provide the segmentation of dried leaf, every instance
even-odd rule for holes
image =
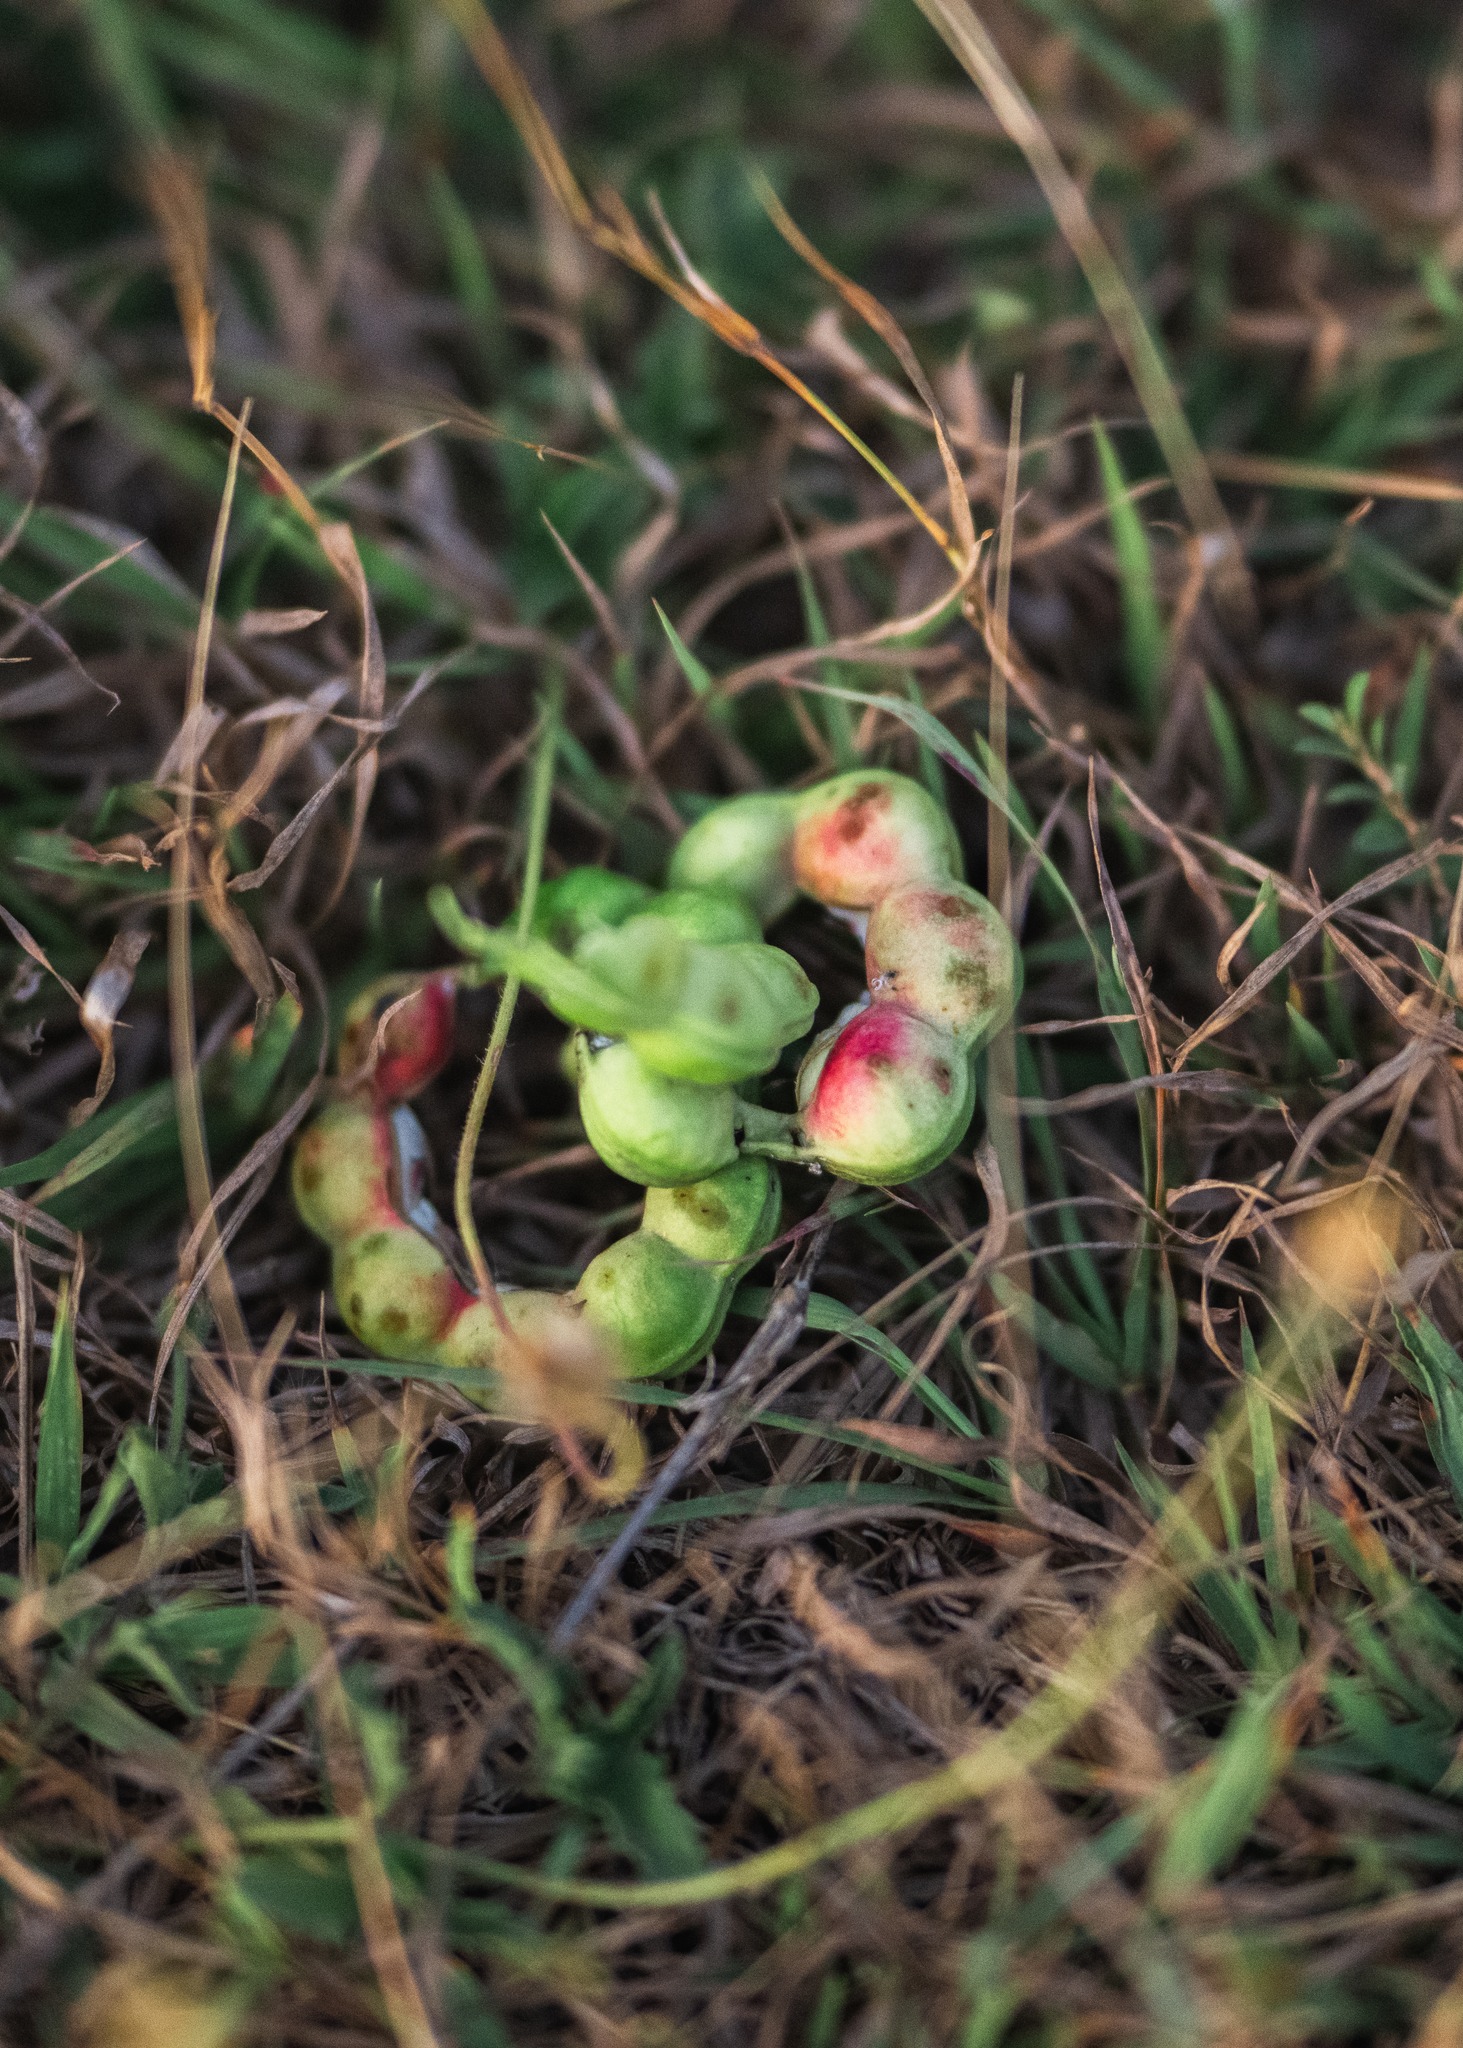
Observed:
[[[229,863],[227,846],[219,842],[210,850],[199,888],[199,907],[262,1004],[273,1002],[277,990],[267,954],[251,923],[228,895]]]
[[[137,968],[150,941],[150,932],[137,926],[116,934],[102,963],[88,982],[81,1005],[80,1022],[100,1054],[100,1070],[93,1094],[73,1108],[68,1118],[68,1127],[75,1128],[95,1114],[110,1093],[115,1077],[114,1031],[120,1011],[132,989]]]
[[[323,610],[306,607],[266,609],[248,609],[238,621],[234,629],[239,636],[246,638],[265,638],[285,636],[303,630],[325,618],[328,614]]]
[[[142,157],[141,172],[147,200],[162,233],[192,373],[194,406],[212,409],[214,352],[217,319],[207,297],[209,246],[207,217],[201,184],[193,165],[166,144],[153,144]]]
[[[39,495],[45,468],[47,452],[45,440],[39,425],[29,407],[4,384],[0,382],[0,412],[12,443],[19,454],[25,479],[23,503],[0,541],[0,562],[6,558],[22,534]]]

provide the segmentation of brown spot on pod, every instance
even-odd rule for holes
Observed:
[[[866,967],[876,1003],[886,999],[885,991],[897,988],[897,1001],[950,1031],[964,1047],[975,1048],[985,1041],[1011,1013],[1019,986],[1019,961],[1010,932],[994,906],[974,888],[946,883],[935,887],[917,883],[892,891],[877,905],[870,919],[866,942]]]
[[[841,908],[866,909],[878,903],[891,889],[918,880],[937,883],[959,872],[959,851],[944,811],[920,785],[891,771],[858,771],[815,786],[800,796],[793,845],[793,874],[799,886],[819,901]]]

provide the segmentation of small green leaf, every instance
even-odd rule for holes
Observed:
[[[1150,728],[1156,724],[1161,710],[1160,697],[1167,660],[1167,637],[1157,599],[1151,544],[1140,515],[1129,494],[1126,478],[1111,440],[1101,422],[1094,422],[1093,429],[1118,567],[1128,673],[1141,711]]]
[[[1277,893],[1273,879],[1267,875],[1262,882],[1257,897],[1258,914],[1249,934],[1248,945],[1252,957],[1258,965],[1279,949],[1281,942]]]
[[[1160,1898],[1171,1897],[1206,1881],[1238,1851],[1279,1780],[1293,1748],[1284,1722],[1289,1686],[1272,1678],[1254,1683],[1240,1701],[1213,1755],[1194,1772],[1190,1798],[1181,1805],[1154,1874],[1154,1890]]]
[[[1346,685],[1343,697],[1344,716],[1353,726],[1360,727],[1362,720],[1367,689],[1370,682],[1370,671],[1361,671],[1353,675]]]
[[[149,1528],[155,1528],[173,1519],[187,1505],[190,1492],[188,1466],[169,1459],[141,1430],[131,1430],[124,1437],[118,1452],[118,1464],[135,1487]]]
[[[701,699],[710,694],[715,686],[715,680],[708,669],[687,647],[666,613],[657,600],[654,606],[682,673],[696,696]]]
[[[1304,1016],[1295,999],[1287,1002],[1287,1018],[1292,1041],[1305,1067],[1318,1079],[1334,1074],[1339,1064],[1339,1058],[1322,1032]]]
[[[63,1278],[58,1289],[49,1365],[38,1433],[35,1496],[35,1536],[38,1562],[48,1577],[55,1573],[80,1533],[83,1442],[82,1398],[75,1353],[73,1292],[70,1278]]]
[[[1409,844],[1407,833],[1398,821],[1386,813],[1380,811],[1363,823],[1352,836],[1350,847],[1353,853],[1367,857],[1391,855],[1402,851]]]

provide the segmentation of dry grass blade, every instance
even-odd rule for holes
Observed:
[[[192,377],[192,403],[202,411],[214,410],[214,362],[218,319],[208,298],[209,241],[207,215],[199,179],[182,157],[166,144],[154,143],[143,151],[140,169],[147,200],[161,229],[178,304]]]
[[[1349,910],[1430,864],[1440,851],[1438,845],[1405,854],[1373,872],[1329,904],[1318,909],[1282,877],[1274,877],[1281,900],[1295,901],[1309,912],[1305,924],[1257,966],[1199,1027],[1189,1034],[1173,1053],[1173,1066],[1176,1072],[1199,1046],[1223,1032],[1254,1005],[1266,987],[1290,966],[1320,932]],[[1262,880],[1271,872],[1254,863],[1257,876]],[[1337,943],[1348,943],[1341,934]]]
[[[45,950],[24,926],[4,905],[0,903],[0,919],[25,954],[56,980],[80,1011],[83,1006],[83,998],[68,979],[55,968]]]
[[[596,245],[638,272],[710,329],[724,344],[756,361],[787,386],[877,473],[958,568],[961,558],[948,533],[879,457],[797,373],[782,362],[750,321],[701,280],[666,229],[686,276],[678,277],[651,248],[618,192],[601,191],[597,208],[585,197],[549,124],[482,0],[437,0],[445,13],[456,23],[487,82],[498,95],[550,189],[570,220]]]
[[[780,234],[815,271],[836,289],[845,302],[887,346],[901,366],[925,408],[936,439],[946,480],[952,530],[960,556],[968,561],[978,545],[970,510],[969,498],[951,445],[941,405],[906,334],[877,298],[838,269],[815,246],[792,219],[763,173],[754,178],[758,197]]]
[[[1047,130],[969,0],[918,0],[919,5],[982,91],[1010,137],[1022,151],[1084,273],[1126,365],[1194,530],[1213,551],[1214,591],[1241,624],[1254,621],[1254,597],[1241,546],[1221,502],[1206,462],[1183,412],[1165,363],[1129,286],[1093,220],[1081,190],[1065,166]]]
[[[350,594],[360,622],[361,646],[358,687],[358,708],[361,719],[378,723],[384,711],[386,687],[385,655],[374,606],[353,533],[344,522],[332,522],[318,527],[316,539]],[[356,764],[350,825],[337,876],[315,921],[322,922],[339,901],[351,878],[379,763],[375,745],[366,747]]]
[[[1321,492],[1372,499],[1454,504],[1463,502],[1463,485],[1441,477],[1408,474],[1402,471],[1356,469],[1219,450],[1209,452],[1205,458],[1212,473],[1225,480],[1265,487]]]
[[[191,920],[199,854],[195,844],[196,782],[191,764],[182,775],[168,904],[169,1005],[174,1089],[185,1184],[195,1224],[212,1214],[211,1176],[198,1071],[193,988]],[[203,711],[209,652],[230,513],[237,481],[242,444],[242,429],[232,438],[226,482],[216,525],[185,700],[182,731],[198,723]],[[229,1356],[241,1367],[250,1350],[247,1330],[224,1260],[210,1260],[210,1297]],[[214,1230],[210,1230],[206,1250],[212,1253]]]

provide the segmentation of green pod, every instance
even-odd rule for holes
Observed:
[[[647,1065],[673,1077],[710,1086],[732,1083],[769,1070],[784,1045],[807,1032],[816,1006],[816,991],[792,957],[758,940],[709,945],[683,935],[674,916],[640,913],[618,928],[587,932],[571,959],[540,939],[521,940],[468,919],[447,890],[433,890],[429,904],[444,932],[489,975],[516,974],[563,1020],[600,1035],[631,1040]]]
[[[651,899],[644,907],[644,915],[667,919],[684,937],[700,943],[715,946],[741,942],[760,942],[762,930],[750,906],[740,897],[722,888],[670,888]]]
[[[442,1340],[471,1297],[450,1269],[439,1247],[418,1229],[394,1216],[391,1222],[368,1230],[335,1250],[332,1283],[339,1309],[349,1328],[366,1348],[381,1356],[415,1362],[437,1362]]]
[[[309,1229],[333,1249],[394,1218],[388,1190],[392,1163],[389,1124],[357,1097],[330,1103],[307,1128],[296,1145],[291,1168],[292,1190],[298,1212]]]
[[[783,1046],[804,1035],[812,1023],[818,994],[799,965],[785,951],[757,942],[692,948],[677,1004],[665,1020],[632,1028],[626,1035],[646,1065],[670,1076],[708,1086],[739,1081],[771,1070]]]
[[[499,1289],[499,1303],[510,1330],[524,1342],[547,1352],[571,1348],[580,1322],[580,1312],[567,1296],[541,1290],[508,1288]],[[493,1305],[480,1298],[471,1298],[460,1310],[433,1353],[434,1362],[451,1367],[489,1371],[496,1369],[504,1334]]]
[[[676,848],[669,865],[668,880],[672,888],[716,888],[730,891],[748,904],[764,927],[788,909],[798,894],[791,867],[791,847],[796,814],[794,798],[780,793],[749,793],[718,804],[689,829]]]
[[[429,908],[445,935],[475,962],[480,978],[514,975],[535,991],[554,1013],[565,1021],[604,1035],[622,1036],[638,1022],[669,1018],[686,976],[689,945],[669,921],[637,915],[618,930],[595,929],[584,936],[573,959],[542,938],[520,939],[508,931],[485,926],[465,914],[449,890],[439,885],[429,893]]]
[[[647,1190],[642,1227],[662,1237],[692,1258],[713,1263],[736,1262],[761,1249],[776,1232],[781,1194],[779,1178],[765,1159],[742,1156],[731,1166],[702,1182],[671,1188],[654,1188]]]
[[[654,894],[647,885],[596,865],[581,865],[540,886],[531,931],[567,954],[589,931],[616,928],[647,907]]]
[[[736,1158],[735,1098],[729,1086],[708,1087],[670,1077],[649,1067],[629,1042],[594,1043],[581,1032],[571,1041],[581,1117],[589,1140],[603,1161],[615,1172],[642,1186],[666,1187],[699,1181],[729,1165]]]
[[[688,1187],[647,1190],[643,1227],[600,1254],[587,1267],[575,1295],[590,1322],[616,1346],[626,1376],[634,1379],[673,1371],[701,1359],[721,1331],[741,1265],[771,1239],[776,1227],[780,1195],[776,1177],[764,1159],[741,1159],[719,1174]]]
[[[589,1322],[613,1345],[626,1378],[640,1378],[670,1372],[703,1356],[718,1334],[729,1301],[730,1284],[659,1236],[643,1228],[602,1251],[585,1270],[575,1294]]]
[[[897,1185],[931,1170],[954,1150],[969,1126],[975,1099],[973,1064],[969,1053],[950,1032],[890,1000],[866,1007],[842,1027],[815,1042],[798,1077],[799,1126],[803,1156],[848,1179],[867,1184]]]

